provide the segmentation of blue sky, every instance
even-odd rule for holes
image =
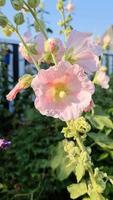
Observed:
[[[73,19],[74,17],[73,23],[73,27],[78,30],[81,31],[88,32],[86,31],[91,32],[95,35],[102,35],[109,26],[113,24],[113,0],[72,0],[75,5],[76,8],[74,13],[73,14]],[[46,10],[50,12],[50,15],[45,15],[46,22],[47,22],[49,27],[51,27],[54,31],[54,35],[57,36],[58,36],[59,28],[57,27],[57,23],[60,18],[60,16],[58,12],[56,10],[56,4],[57,0],[44,0],[46,8]],[[10,5],[10,1],[7,1],[7,6],[5,6],[3,10],[6,15],[12,20],[13,18],[14,12]],[[21,27],[21,31],[24,32],[26,31],[26,27],[25,25]],[[3,37],[4,37],[0,31],[0,38]],[[16,39],[16,37],[17,36],[13,35],[12,39]],[[30,17],[30,21],[32,22],[32,20]]]

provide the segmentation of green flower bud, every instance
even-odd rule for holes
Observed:
[[[23,1],[24,0],[11,0],[11,3],[14,9],[17,10],[21,10],[22,9],[24,4]]]
[[[6,0],[0,0],[0,7],[4,6],[6,2]]]
[[[24,23],[24,17],[23,13],[19,12],[21,13],[16,14],[14,17],[14,22],[18,25],[20,25]]]
[[[8,22],[8,18],[1,13],[0,14],[0,26],[4,28],[6,25],[7,27]]]
[[[25,89],[31,86],[31,83],[33,79],[33,76],[29,74],[27,74],[23,75],[23,76],[19,78],[19,82],[20,84],[23,88],[24,89]]]
[[[13,33],[14,32],[16,31],[9,25],[6,26],[6,27],[2,29],[3,33],[7,36],[11,36]]]
[[[28,0],[28,5],[32,8],[38,8],[36,7],[40,4],[40,0]]]
[[[60,11],[63,9],[63,0],[58,0],[57,6],[57,10]]]

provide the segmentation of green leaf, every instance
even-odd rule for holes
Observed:
[[[100,130],[101,130],[105,127],[110,128],[108,129],[113,129],[113,123],[109,118],[108,116],[96,115],[91,116],[93,115],[86,115],[86,117],[94,127]]]
[[[98,161],[101,161],[107,158],[108,158],[109,154],[110,153],[103,153],[99,156]]]
[[[70,194],[71,199],[76,199],[81,196],[87,193],[87,186],[85,182],[82,182],[78,184],[72,184],[67,187],[67,189]]]
[[[96,144],[97,144],[103,148],[106,149],[106,148],[112,150],[113,148],[113,139],[112,139],[104,134],[100,133],[96,133],[91,132],[87,134],[89,135],[88,136],[94,140]]]
[[[105,198],[100,194],[94,191],[90,194],[90,200],[105,200]]]
[[[77,166],[76,167],[76,174],[77,182],[81,182],[80,181],[84,175],[85,174],[85,170],[84,166],[82,162],[78,162]]]
[[[50,164],[53,170],[56,170],[56,174],[58,179],[62,181],[63,180],[65,179],[74,171],[75,167],[75,163],[69,163],[71,162],[69,158],[67,156],[66,152],[64,151],[63,142],[59,142],[58,146],[57,146],[55,151],[53,155],[53,159],[51,159],[51,163]]]

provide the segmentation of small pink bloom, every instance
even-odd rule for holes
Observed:
[[[71,2],[73,1],[69,1],[65,8],[66,10],[66,11],[70,12],[70,13],[74,11],[75,7],[73,3]]]
[[[6,97],[8,101],[10,101],[14,100],[16,96],[20,91],[29,87],[30,87],[31,83],[33,79],[33,76],[29,74],[27,74],[23,75],[22,77],[20,77],[19,81],[16,85],[9,93]]]
[[[84,110],[84,112],[90,112],[93,107],[94,107],[94,103],[92,99],[89,104]]]
[[[71,65],[70,63],[66,62],[60,62],[59,64],[46,70],[43,69],[39,71],[38,75],[34,78],[31,85],[34,91],[36,96],[35,103],[35,107],[44,115],[51,116],[55,118],[58,118],[64,121],[67,121],[79,117],[84,110],[89,104],[92,98],[92,94],[94,93],[94,86],[90,80],[87,77],[84,72],[83,68],[82,68],[78,65]]]
[[[109,83],[110,79],[108,75],[107,76],[105,71],[98,71],[95,76],[94,82],[102,87],[102,88],[107,89],[109,88]]]
[[[43,55],[44,51],[44,44],[45,40],[43,35],[41,33],[39,34],[35,37],[35,38],[31,40],[31,37],[30,39],[29,35],[26,34],[24,37],[25,42],[29,49],[31,56],[29,54],[28,52],[22,43],[20,43],[19,50],[19,51],[21,54],[28,62],[33,63],[33,61],[31,57],[32,56],[33,58],[36,62],[40,62],[41,59]]]
[[[19,83],[17,83],[17,84],[9,93],[6,97],[7,100],[10,101],[14,100],[15,99],[17,94],[23,89],[25,89],[22,87],[24,86]]]
[[[98,46],[96,42],[93,41],[90,33],[83,33],[73,30],[71,33],[67,42],[67,47],[66,51],[69,52],[71,49],[71,56],[74,61],[75,59],[75,63],[78,64],[83,67],[85,72],[89,74],[93,73],[94,72],[98,69],[99,60],[98,57],[101,53],[101,49],[100,46]]]

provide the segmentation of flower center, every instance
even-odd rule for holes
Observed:
[[[60,83],[59,83],[55,85],[53,91],[53,96],[55,101],[63,100],[68,94],[69,90],[64,84]]]

